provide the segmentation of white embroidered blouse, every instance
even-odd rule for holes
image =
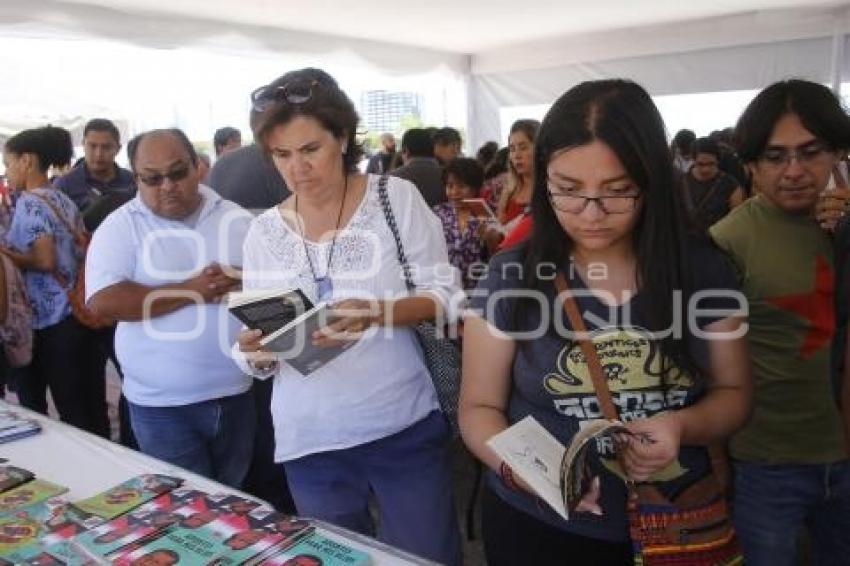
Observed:
[[[436,395],[413,329],[405,327],[371,328],[356,344],[306,378],[282,361],[274,374],[274,391],[271,405],[276,437],[275,461],[293,460],[308,454],[351,447],[389,436],[410,426],[438,408]],[[338,232],[329,275],[333,283],[333,302],[347,298],[396,298],[407,294],[392,232],[386,222],[378,194],[378,176],[369,175],[365,195],[347,225]],[[392,176],[388,180],[388,194],[417,289],[430,292],[440,299],[451,320],[459,314],[461,292],[458,273],[449,263],[441,225],[412,183]],[[318,301],[316,285],[301,236],[285,222],[275,207],[254,218],[244,244],[243,285],[245,290],[299,288],[314,302]],[[317,279],[327,275],[328,256],[332,243],[305,242]],[[235,346],[234,357],[243,370],[260,378],[264,375],[248,365]]]

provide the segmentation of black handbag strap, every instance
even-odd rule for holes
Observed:
[[[393,235],[395,241],[398,260],[401,265],[408,291],[412,291],[417,288],[412,279],[410,266],[404,250],[402,241],[397,224],[389,199],[387,187],[388,179],[388,175],[384,174],[379,177],[378,192],[379,198],[386,221]]]

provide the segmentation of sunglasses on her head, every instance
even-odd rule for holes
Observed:
[[[308,81],[304,80],[299,80],[291,81],[279,86],[273,87],[270,85],[265,85],[255,90],[251,95],[252,106],[255,111],[262,112],[268,110],[272,105],[282,102],[295,105],[303,104],[309,101],[313,95],[313,89],[320,84],[316,79]]]
[[[190,169],[187,165],[178,169],[173,170],[164,174],[159,173],[145,174],[137,174],[137,177],[140,182],[147,186],[156,187],[160,186],[166,178],[175,183],[184,179],[189,175]]]

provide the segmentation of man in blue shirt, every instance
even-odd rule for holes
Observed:
[[[136,189],[133,176],[130,171],[120,167],[115,163],[115,158],[121,147],[119,131],[113,122],[107,119],[97,118],[89,121],[84,128],[83,144],[85,157],[70,171],[55,181],[55,187],[67,194],[74,202],[81,212],[85,212],[105,196],[120,197],[122,201],[115,208],[135,195]]]

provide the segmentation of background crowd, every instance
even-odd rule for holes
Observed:
[[[503,147],[493,140],[466,158],[461,133],[453,128],[417,128],[380,135],[381,147],[367,158],[360,143],[356,108],[332,77],[315,68],[289,72],[250,94],[253,142],[243,146],[241,132],[225,126],[214,133],[214,164],[176,128],[147,131],[128,141],[129,171],[114,161],[124,141],[109,119],[93,118],[83,132],[84,156],[75,162],[69,132],[52,126],[19,132],[4,145],[3,240],[4,282],[20,270],[32,313],[9,309],[3,326],[33,329],[32,362],[22,366],[5,361],[4,381],[24,406],[46,414],[49,394],[62,421],[108,438],[105,371],[110,360],[122,378],[120,442],[268,500],[281,509],[327,520],[450,565],[463,562],[447,446],[451,439],[414,327],[434,319],[462,327],[456,344],[463,349],[460,431],[465,445],[487,472],[482,507],[488,564],[559,563],[568,555],[581,564],[628,564],[633,560],[623,479],[652,483],[671,499],[716,470],[731,488],[732,518],[747,564],[793,564],[797,533],[806,528],[815,564],[850,564],[850,478],[846,330],[848,279],[846,213],[850,119],[834,94],[821,85],[795,79],[770,85],[751,102],[736,125],[700,138],[684,129],[668,139],[661,117],[644,88],[626,80],[593,81],[572,87],[555,102],[543,121],[516,120]],[[491,437],[530,414],[566,445],[586,422],[602,416],[586,357],[575,356],[580,340],[561,336],[555,328],[578,329],[557,309],[546,316],[520,293],[535,291],[555,305],[560,289],[539,270],[549,264],[568,288],[588,291],[578,301],[598,351],[613,351],[604,364],[615,405],[634,440],[626,440],[621,459],[602,453],[595,461],[599,510],[565,520],[543,505],[486,444]],[[309,339],[320,348],[351,347],[307,378],[260,346],[261,333],[244,329],[225,309],[229,292],[300,288],[313,302],[328,301],[336,317]],[[665,335],[680,313],[706,292],[713,293],[693,326]],[[627,310],[634,316],[611,326],[596,321]],[[618,357],[615,346],[631,339],[641,346]],[[73,300],[82,279],[87,310]],[[405,261],[414,266],[411,285],[404,283]],[[546,332],[528,339],[523,332],[542,326]]]

